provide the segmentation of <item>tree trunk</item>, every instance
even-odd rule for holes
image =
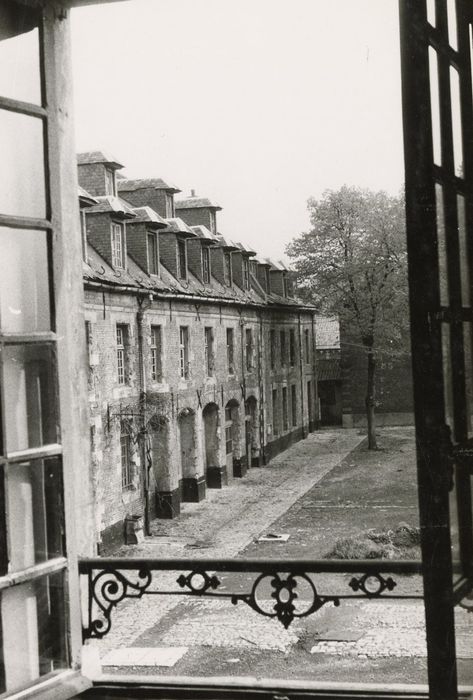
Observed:
[[[373,450],[377,449],[375,422],[375,380],[376,362],[373,353],[373,348],[368,346],[367,361],[367,391],[365,400],[367,421],[368,443],[368,449]]]

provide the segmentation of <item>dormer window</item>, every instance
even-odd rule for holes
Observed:
[[[287,297],[288,295],[288,281],[286,275],[283,275],[283,293],[284,297]]]
[[[215,211],[210,211],[209,214],[209,225],[210,231],[214,234],[218,233],[217,232],[216,219],[216,215]]]
[[[187,279],[187,265],[186,244],[185,240],[178,240],[178,251],[177,249],[178,256],[178,277],[181,279]]]
[[[247,258],[243,258],[243,275],[244,289],[249,290],[250,288],[250,278],[249,265],[249,261]]]
[[[173,218],[175,215],[174,199],[172,194],[166,193],[165,196],[165,204],[166,218]]]
[[[204,246],[202,249],[202,267],[203,281],[206,285],[210,283],[210,252],[208,247]]]
[[[105,168],[105,195],[116,196],[116,182],[115,171]]]
[[[111,241],[112,263],[113,267],[123,269],[125,269],[125,256],[124,233],[124,229],[123,224],[114,222],[111,223]]]
[[[267,293],[270,293],[271,291],[270,272],[269,268],[265,268],[266,289]]]
[[[226,286],[230,287],[232,283],[232,274],[231,253],[224,253],[224,282]]]
[[[148,270],[149,274],[154,275],[159,275],[158,246],[157,234],[153,232],[147,233],[148,265]]]

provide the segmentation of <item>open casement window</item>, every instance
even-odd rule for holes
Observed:
[[[45,2],[43,10],[31,9],[44,4],[3,1],[0,8],[0,386],[0,694],[26,689],[22,698],[42,690],[49,697],[55,696],[54,686],[69,684],[70,695],[85,685],[75,671],[81,647],[76,543],[74,539],[74,520],[81,517],[85,539],[92,538],[91,512],[76,512],[72,498],[89,487],[86,409],[87,366],[83,318],[70,310],[81,309],[83,302],[81,271],[82,247],[70,117],[70,77],[67,12]]]
[[[402,0],[400,4],[407,227],[414,391],[418,460],[419,497],[428,653],[428,668],[431,697],[446,699],[457,698],[455,652],[454,608],[471,590],[473,582],[472,485],[473,471],[473,311],[472,307],[473,207],[472,3],[466,0],[438,1]]]

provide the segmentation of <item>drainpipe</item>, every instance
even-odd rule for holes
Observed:
[[[142,493],[144,504],[144,528],[146,536],[150,536],[149,507],[150,496],[149,493],[149,475],[147,462],[146,445],[146,374],[145,369],[143,327],[145,313],[151,306],[153,298],[152,294],[150,293],[146,302],[143,297],[137,297],[138,304],[137,319],[138,343],[139,388],[140,422],[140,435],[142,474]]]
[[[302,433],[303,437],[306,437],[305,433],[304,414],[304,403],[303,399],[304,395],[304,388],[303,353],[302,333],[301,324],[301,315],[299,311],[298,316],[299,344],[299,356],[300,378],[301,400],[301,421]],[[309,415],[309,422],[310,420],[310,413]]]
[[[263,350],[264,346],[263,323],[262,312],[258,312],[259,322],[259,333],[258,356],[258,373],[259,395],[259,431],[260,453],[260,458],[263,465],[266,465],[265,448],[265,437],[266,433],[265,418],[265,410],[264,412],[265,401],[263,375],[263,359],[264,355]]]

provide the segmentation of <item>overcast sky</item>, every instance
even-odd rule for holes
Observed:
[[[253,245],[262,255],[280,258],[288,241],[309,227],[306,203],[309,196],[320,197],[325,189],[350,184],[398,193],[403,180],[397,0],[134,0],[73,10],[73,45],[77,150],[105,149],[125,165],[124,173],[131,177],[161,177],[174,183],[187,195],[191,189],[218,202],[224,209],[219,214],[219,230],[227,237]]]

